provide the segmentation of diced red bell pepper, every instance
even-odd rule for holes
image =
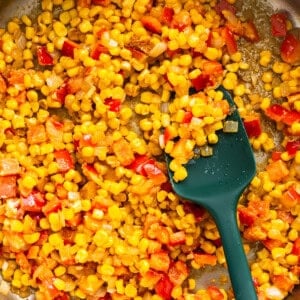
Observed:
[[[149,31],[153,33],[155,33],[160,34],[162,30],[162,25],[160,21],[156,18],[152,16],[148,15],[143,15],[140,20],[144,27]]]
[[[249,138],[254,137],[258,137],[262,132],[260,120],[257,116],[257,119],[256,117],[254,118],[250,118],[246,119],[243,121],[245,129]]]
[[[98,60],[100,56],[102,53],[106,54],[110,53],[109,52],[108,48],[104,46],[99,42],[92,48],[90,55],[93,59]]]
[[[268,237],[268,239],[261,241],[264,246],[269,250],[271,251],[273,249],[277,247],[281,247],[282,245],[282,241],[274,239],[269,239]]]
[[[271,23],[271,31],[273,36],[278,37],[284,37],[287,33],[287,15],[284,13],[274,13],[276,14],[272,14],[270,19]]]
[[[52,66],[54,63],[53,57],[51,55],[48,51],[46,47],[47,46],[41,46],[37,47],[37,56],[39,65],[44,66]]]
[[[186,111],[184,114],[184,119],[183,117],[182,123],[186,124],[191,122],[191,121],[193,117],[193,115],[191,111]]]
[[[226,0],[219,0],[215,7],[215,11],[220,15],[222,15],[222,11],[226,10],[231,11],[234,15],[236,12],[236,8],[232,5]]]
[[[155,292],[164,300],[171,300],[171,296],[172,290],[174,286],[167,274],[163,274],[162,277],[155,286]]]
[[[14,175],[11,175],[7,176],[0,176],[0,198],[4,199],[17,197],[16,196],[17,194],[17,177]]]
[[[289,187],[287,191],[284,192],[281,199],[281,204],[282,202],[283,206],[291,208],[292,207],[293,207],[299,203],[300,203],[300,187],[298,187],[298,190],[296,185],[293,185]]]
[[[228,53],[231,55],[237,52],[238,48],[237,43],[234,36],[233,32],[226,26],[222,29],[221,34],[225,42],[227,49]]]
[[[107,6],[111,3],[111,0],[92,0],[92,4],[94,5]]]
[[[22,196],[21,199],[20,204],[21,202],[21,207],[24,211],[37,212],[41,212],[43,207],[46,203],[45,197],[43,196],[45,195],[38,191],[32,191],[29,195],[25,196]]]
[[[18,160],[14,158],[0,158],[0,176],[15,175],[19,174],[21,170]]]
[[[186,235],[184,231],[177,231],[177,232],[170,234],[169,243],[170,246],[174,246],[181,245],[185,244],[186,240]]]
[[[287,125],[290,125],[295,122],[299,122],[300,120],[300,112],[299,112],[295,110],[289,110],[283,107],[282,105],[278,104],[274,104],[272,105],[266,109],[265,114],[270,118],[275,121],[280,122],[282,122]]]
[[[188,201],[184,202],[184,206],[183,207],[186,214],[190,213],[194,215],[196,222],[201,222],[203,220],[206,213],[206,211],[203,207],[190,202],[186,202]]]
[[[273,151],[271,155],[271,159],[274,161],[276,161],[280,159],[281,159],[282,152],[280,151]]]
[[[282,274],[280,275],[273,275],[271,276],[271,280],[274,285],[281,290],[288,292],[289,292],[293,289],[294,285],[294,284],[293,280],[288,277],[288,275]]]
[[[45,142],[46,142],[47,138],[45,127],[43,124],[35,124],[37,125],[32,125],[28,127],[27,134],[27,142],[30,144],[39,144]]]
[[[168,272],[170,265],[170,258],[168,253],[164,251],[159,251],[161,252],[158,252],[151,254],[149,261],[150,265],[151,268],[157,271],[166,272],[164,273]]]
[[[0,93],[5,93],[7,90],[7,85],[5,80],[3,76],[0,74]]]
[[[111,98],[107,98],[106,100],[105,98],[105,102],[104,100],[105,105],[109,106],[109,110],[115,112],[119,112],[121,107],[121,102],[120,100]]]
[[[191,83],[193,87],[194,87],[196,91],[200,91],[204,89],[209,86],[213,86],[214,85],[214,81],[213,81],[211,76],[207,74],[201,73],[203,74],[201,74],[195,78],[191,80]]]
[[[209,254],[203,253],[193,253],[193,256],[196,263],[201,266],[206,265],[208,265],[215,266],[217,262],[217,258],[216,255]]]
[[[285,147],[285,149],[288,153],[290,155],[295,155],[298,150],[300,150],[300,139],[296,140],[290,141],[288,141]]]
[[[255,25],[252,21],[248,21],[243,23],[242,22],[243,32],[242,36],[246,39],[251,42],[258,42],[260,39],[257,29]]]
[[[203,73],[208,74],[213,74],[215,76],[221,75],[223,72],[223,67],[221,63],[217,61],[205,61],[203,64],[202,69],[203,67]]]
[[[64,149],[65,150],[58,150],[54,152],[54,156],[59,168],[59,172],[64,172],[62,173],[69,171],[70,169],[74,169],[74,163],[73,159],[71,155],[68,151]]]
[[[218,287],[214,286],[209,286],[208,288],[207,286],[207,291],[212,300],[224,300],[225,298],[224,296]]]
[[[176,28],[177,29],[181,32],[185,30],[187,28],[191,26],[192,22],[189,12],[183,10],[176,14],[174,14],[171,25],[172,28]]]
[[[161,19],[162,23],[167,25],[170,26],[171,26],[171,24],[174,14],[174,9],[170,7],[164,7],[162,11]]]
[[[62,205],[61,201],[57,199],[53,199],[55,200],[47,201],[45,205],[43,206],[42,211],[45,215],[49,215],[50,213],[59,211],[61,209]]]
[[[135,159],[129,167],[129,169],[131,169],[135,171],[135,172],[144,176],[146,176],[146,173],[144,169],[143,168],[144,164],[150,161],[151,159],[146,155],[138,155],[134,157],[136,158]]]
[[[300,258],[300,238],[298,238],[294,241],[293,246],[291,253],[299,256]]]
[[[289,171],[285,162],[281,160],[277,160],[268,164],[266,167],[266,171],[267,171],[271,180],[275,182],[279,182],[283,180],[289,173]]]
[[[257,218],[257,214],[252,210],[246,207],[239,207],[238,210],[238,216],[241,223],[242,224],[248,226],[252,226]]]
[[[175,286],[179,286],[185,281],[188,276],[189,272],[187,265],[182,261],[177,261],[174,263],[172,263],[168,272],[168,276],[170,280]]]
[[[73,58],[74,58],[74,49],[79,48],[79,45],[76,43],[70,40],[65,40],[63,44],[62,49],[61,51],[63,56],[67,56]]]
[[[63,83],[54,93],[54,99],[61,103],[62,104],[66,103],[65,102],[65,99],[68,93],[68,87],[67,83]]]
[[[134,58],[140,61],[144,61],[147,57],[147,56],[143,51],[138,49],[134,47],[127,47],[127,48],[131,53],[133,58]]]
[[[78,7],[87,8],[91,6],[91,0],[77,0],[77,5]]]
[[[280,50],[281,57],[283,61],[291,64],[295,64],[299,62],[300,62],[300,34],[298,33],[288,32],[284,40],[281,45]]]

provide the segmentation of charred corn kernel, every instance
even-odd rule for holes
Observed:
[[[55,32],[57,36],[61,37],[65,37],[67,35],[68,31],[65,25],[62,23],[58,21],[57,21],[55,22],[54,22],[53,26],[54,32]]]

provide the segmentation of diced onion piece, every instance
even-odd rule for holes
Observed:
[[[224,122],[223,131],[223,132],[228,133],[234,133],[238,132],[238,122],[236,121],[228,120]]]
[[[273,300],[279,300],[284,298],[285,296],[281,290],[274,286],[273,286],[266,288],[266,295],[268,299]]]
[[[207,145],[200,147],[200,155],[204,157],[212,156],[213,154],[213,148]]]
[[[149,56],[153,57],[157,57],[167,50],[167,44],[164,42],[160,42],[158,43],[150,50],[148,54],[149,54]]]
[[[10,291],[10,287],[9,283],[8,283],[3,280],[2,280],[0,284],[0,294],[7,296],[8,295]]]

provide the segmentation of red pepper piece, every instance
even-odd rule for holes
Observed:
[[[221,32],[221,34],[224,40],[229,54],[231,55],[237,52],[238,48],[237,43],[234,36],[233,32],[227,27],[224,27]]]
[[[294,110],[289,110],[285,108],[279,104],[275,104],[266,109],[265,114],[270,118],[275,121],[280,122],[282,122],[287,125],[290,125],[295,122],[300,121],[300,114],[298,111]]]
[[[246,39],[251,42],[258,42],[260,39],[257,29],[255,25],[252,21],[248,21],[243,23],[242,22],[243,32],[242,36]]]
[[[254,137],[258,137],[262,132],[260,120],[259,118],[253,118],[249,119],[245,119],[243,123],[246,131],[249,138]]]
[[[300,37],[295,34],[291,32],[287,34],[284,40],[281,45],[280,50],[281,57],[283,61],[292,64],[298,63],[300,60]]]
[[[217,300],[223,300],[225,299],[224,296],[218,287],[214,286],[209,286],[207,289],[207,291],[209,295],[212,298],[210,299]]]
[[[90,55],[93,59],[98,60],[100,56],[102,53],[106,54],[110,53],[109,52],[108,48],[104,46],[100,43],[98,42],[92,49]]]
[[[291,253],[296,255],[300,256],[300,238],[298,238],[294,241],[293,246]]]
[[[158,282],[155,287],[155,291],[162,299],[167,300],[171,300],[171,293],[174,286],[172,282],[170,280],[167,274],[163,274],[161,279]]]
[[[62,52],[62,55],[67,56],[73,58],[74,58],[74,50],[75,48],[79,48],[79,45],[76,43],[70,40],[65,40],[63,44],[61,52]]]
[[[25,197],[23,195],[21,198],[21,208],[26,211],[35,212],[41,212],[44,205],[45,205],[46,201],[44,196],[45,195],[38,191],[32,191],[29,195]]]
[[[298,150],[300,150],[300,139],[292,141],[288,141],[285,147],[285,149],[288,153],[290,155],[295,155]]]
[[[271,23],[271,31],[273,36],[278,37],[283,37],[286,35],[287,31],[287,15],[284,13],[276,13],[270,16],[272,17],[270,19]]]
[[[276,161],[282,158],[281,157],[282,152],[280,151],[274,151],[271,156],[271,159],[274,161]]]
[[[252,226],[257,218],[257,214],[252,210],[248,208],[244,207],[240,207],[238,210],[238,216],[241,223],[242,224],[248,226]]]
[[[39,65],[44,66],[52,66],[54,63],[53,58],[50,54],[45,46],[41,46],[37,47],[37,56]]]
[[[162,30],[162,25],[160,21],[156,18],[152,16],[148,15],[144,15],[146,16],[142,16],[140,20],[144,27],[149,31],[153,33],[155,33],[160,34]]]
[[[191,80],[191,83],[193,87],[194,87],[196,91],[200,91],[204,89],[209,86],[213,86],[214,83],[210,75],[202,73],[203,74],[201,74],[195,78]]]
[[[170,246],[174,246],[181,245],[185,244],[186,238],[185,232],[183,231],[177,231],[177,232],[170,234],[169,243]]]
[[[169,7],[164,7],[162,11],[161,19],[162,23],[167,25],[170,26],[171,26],[171,24],[174,14],[174,9]]]
[[[168,253],[164,251],[159,251],[161,252],[158,252],[151,254],[149,262],[151,268],[157,271],[166,272],[169,270],[170,264],[170,260],[169,255]]]
[[[54,156],[59,168],[59,172],[66,172],[74,168],[74,163],[73,159],[71,155],[68,151],[64,149],[65,150],[58,150],[54,152]]]
[[[194,215],[196,222],[201,222],[204,218],[204,216],[206,212],[206,210],[202,207],[193,203],[189,202],[184,202],[184,206],[183,207],[185,212],[188,213],[192,213]]]
[[[222,0],[218,1],[218,2],[215,7],[215,11],[220,15],[222,16],[222,11],[226,10],[231,11],[234,15],[236,12],[236,8],[227,1],[225,0]]]
[[[46,215],[48,215],[53,212],[56,212],[61,209],[62,204],[60,200],[56,199],[50,201],[49,202],[48,200],[44,206],[43,205],[42,212]]]
[[[121,107],[121,101],[116,99],[111,98],[107,98],[107,100],[106,98],[104,102],[105,104],[105,105],[109,106],[109,110],[115,112],[119,112]]]
[[[17,193],[17,178],[15,175],[11,175],[9,176],[0,176],[0,198],[5,198],[5,199],[9,198],[13,198],[16,197]]]
[[[55,91],[54,96],[55,99],[62,104],[66,103],[65,102],[65,99],[68,93],[68,85],[65,83],[64,83]]]
[[[175,286],[179,286],[185,281],[188,276],[189,272],[187,265],[182,261],[176,261],[175,263],[171,264],[170,268],[168,272],[168,276],[170,280]]]
[[[193,117],[193,115],[191,111],[186,111],[184,115],[184,117],[182,121],[182,123],[190,123]]]
[[[94,5],[107,6],[111,3],[111,0],[92,0],[92,4]]]

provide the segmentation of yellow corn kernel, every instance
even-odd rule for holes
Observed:
[[[179,181],[180,181],[184,180],[187,176],[188,175],[187,172],[186,168],[183,166],[179,166],[174,172],[174,173],[173,177],[176,182]]]
[[[35,185],[36,187],[37,182],[35,178],[33,176],[29,175],[25,175],[25,176],[22,180],[22,184],[25,188],[30,189],[32,189]]]
[[[10,224],[12,232],[13,231],[18,232],[22,232],[24,227],[22,222],[19,220],[11,220]]]
[[[70,10],[75,7],[75,1],[73,0],[64,0],[62,4],[62,8],[65,12],[66,11]]]
[[[129,283],[129,284],[126,285],[125,288],[124,292],[127,297],[131,298],[136,297],[137,293],[137,289],[134,285]]]
[[[75,261],[79,263],[86,263],[88,261],[89,255],[88,251],[85,249],[79,249],[76,254],[75,257]]]
[[[102,275],[106,275],[111,276],[114,274],[115,270],[116,269],[112,266],[107,264],[102,264],[99,269],[99,270]]]
[[[53,25],[53,29],[57,36],[61,37],[65,37],[67,35],[68,31],[65,25],[62,23],[58,21],[55,21]]]
[[[82,33],[86,33],[90,31],[92,31],[93,27],[91,23],[87,20],[83,20],[79,25],[79,29]]]
[[[65,290],[66,286],[65,280],[64,282],[63,280],[59,278],[55,278],[53,282],[53,285],[59,290]]]
[[[63,226],[63,222],[59,214],[60,213],[52,212],[54,213],[50,213],[48,217],[51,229],[51,230],[56,231],[60,231]]]
[[[32,244],[36,243],[39,239],[40,238],[40,234],[39,232],[35,232],[30,234],[25,234],[23,235],[24,241],[28,244]]]
[[[221,55],[222,55],[222,51],[220,49],[209,47],[208,46],[204,53],[204,56],[210,60],[216,60],[220,59]]]

